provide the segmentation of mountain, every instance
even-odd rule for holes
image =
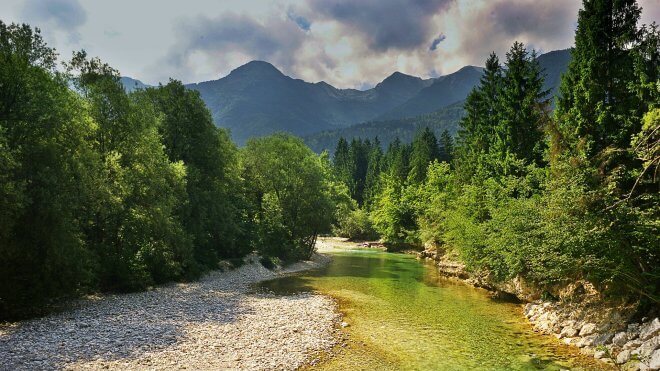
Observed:
[[[439,78],[428,87],[423,89],[407,102],[374,120],[345,128],[320,132],[303,137],[308,146],[318,153],[327,150],[332,153],[340,137],[369,139],[378,136],[384,147],[397,137],[404,143],[411,142],[418,131],[428,126],[437,136],[447,129],[452,136],[457,132],[459,123],[464,113],[462,106],[469,91],[462,90],[455,94],[450,89],[460,90],[472,84],[477,85],[479,76],[474,82],[474,71],[481,73],[478,67],[466,67],[454,74]],[[547,53],[539,56],[539,63],[546,75],[544,88],[550,91],[552,95],[557,96],[562,74],[566,70],[570,61],[570,50],[566,49]],[[445,103],[462,96],[464,99],[449,105]],[[431,114],[425,112],[435,109]],[[417,116],[412,116],[416,113],[422,113]]]
[[[325,82],[311,83],[289,77],[267,62],[253,61],[235,69],[221,79],[185,85],[198,91],[210,110],[216,125],[230,129],[233,139],[243,145],[247,139],[280,131],[306,136],[324,131],[340,130],[360,123],[388,121],[389,125],[398,120],[433,114],[464,100],[472,89],[478,84],[483,70],[479,67],[467,66],[451,74],[432,79],[423,79],[398,72],[393,73],[369,90],[339,89]],[[540,64],[546,73],[546,88],[556,93],[562,72],[566,70],[570,57],[570,50],[558,50],[538,56]],[[122,81],[129,91],[148,86],[137,80],[122,76]]]
[[[124,76],[122,76],[121,78],[120,76],[120,81],[123,85],[127,92],[132,92],[139,89],[144,89],[148,87],[150,87],[150,85],[145,84],[139,80]]]
[[[332,154],[340,137],[349,138],[371,139],[378,137],[384,150],[391,142],[398,138],[405,143],[412,142],[416,133],[427,127],[431,129],[438,138],[445,129],[454,136],[458,129],[458,124],[463,115],[463,100],[429,114],[425,114],[414,117],[381,121],[371,121],[340,129],[325,131],[304,136],[303,140],[313,151],[320,153],[326,150]]]
[[[552,95],[558,95],[561,79],[561,74],[567,70],[571,57],[571,49],[566,49],[564,50],[560,50],[549,52],[538,57],[539,63],[541,67],[545,72],[546,76],[544,88],[550,91]]]
[[[399,119],[409,117],[413,117],[438,111],[442,108],[464,100],[473,88],[478,84],[483,72],[483,68],[472,66],[466,66],[455,73],[437,78],[427,87],[421,90],[415,95],[404,103],[381,115],[376,119],[381,120],[386,120]]]
[[[299,135],[303,135],[324,130],[344,127],[371,119],[390,107],[404,102],[433,81],[397,73],[390,76],[372,89],[363,91],[352,89],[338,89],[324,82],[310,83],[286,76],[269,63],[261,61],[253,61],[234,70],[227,76],[218,80],[186,85],[191,89],[198,90],[209,108],[218,126],[229,128],[234,139],[242,145],[249,137],[266,135],[278,131],[284,131]]]

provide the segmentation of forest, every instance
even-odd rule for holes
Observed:
[[[595,283],[612,297],[632,297],[656,304],[660,299],[660,215],[658,167],[660,160],[660,33],[656,25],[637,27],[641,9],[631,2],[617,2],[613,11],[589,3],[580,13],[571,63],[562,80],[559,99],[551,103],[535,51],[516,42],[502,60],[492,53],[478,87],[468,96],[456,138],[446,130],[438,136],[428,128],[419,131],[410,145],[390,137],[385,152],[378,138],[339,140],[334,153],[317,155],[300,139],[285,133],[251,139],[239,149],[225,130],[216,127],[198,92],[186,89],[180,81],[126,93],[117,70],[80,50],[59,69],[57,53],[44,42],[39,30],[26,25],[0,23],[0,320],[37,315],[58,301],[92,292],[123,292],[141,290],[164,282],[194,280],[224,260],[236,260],[256,250],[266,264],[309,258],[319,235],[333,233],[354,239],[381,239],[391,247],[432,246],[499,280],[521,277],[540,286],[566,283],[581,277]]]
[[[466,112],[455,140],[445,134],[438,138],[429,129],[419,132],[410,145],[392,142],[383,154],[376,139],[338,142],[333,159],[336,175],[346,184],[355,203],[341,215],[334,233],[354,239],[382,239],[393,248],[425,245],[465,263],[472,272],[485,272],[491,280],[504,281],[519,277],[542,288],[587,279],[610,298],[635,299],[654,306],[660,299],[660,181],[658,171],[660,156],[660,36],[656,25],[637,27],[641,9],[633,1],[609,3],[610,9],[601,2],[587,2],[579,14],[574,49],[567,74],[563,74],[559,97],[554,103],[543,88],[544,72],[540,69],[535,51],[515,42],[503,60],[491,53],[479,85],[469,96],[464,107]]]
[[[310,257],[317,236],[330,230],[338,203],[350,200],[343,184],[334,181],[328,157],[315,155],[301,140],[285,134],[250,140],[244,148],[238,149],[225,130],[217,128],[198,93],[185,88],[179,81],[172,80],[166,85],[126,93],[117,70],[83,52],[76,52],[63,70],[57,68],[57,53],[44,42],[40,31],[29,26],[0,23],[0,225],[0,319],[36,315],[58,301],[91,292],[122,292],[138,290],[173,280],[191,280],[214,268],[222,258],[239,262],[241,257],[255,250],[265,259],[280,259],[285,262]]]

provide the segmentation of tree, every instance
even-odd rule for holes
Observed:
[[[378,193],[379,183],[379,177],[382,170],[383,153],[379,139],[376,137],[368,155],[368,162],[367,171],[365,179],[365,185],[363,205],[368,209],[374,197]]]
[[[219,258],[238,257],[248,252],[250,238],[244,232],[247,221],[243,220],[240,195],[238,159],[237,149],[231,141],[227,132],[215,126],[210,113],[201,98],[198,92],[186,89],[181,82],[172,79],[167,85],[149,89],[143,93],[147,95],[163,115],[159,130],[166,153],[171,163],[182,162],[186,166],[187,178],[186,186],[187,200],[179,210],[179,216],[192,240],[197,261],[209,267],[215,267]]]
[[[483,160],[495,141],[495,129],[499,122],[499,99],[502,81],[502,68],[496,53],[491,53],[486,62],[486,67],[478,87],[474,88],[468,96],[464,105],[465,115],[461,121],[456,144],[455,168],[461,179],[466,180],[471,179],[477,169],[483,168]]]
[[[353,164],[350,156],[348,143],[345,138],[341,137],[337,143],[333,158],[333,163],[335,171],[337,177],[346,184],[349,189],[353,189],[355,187],[353,183]]]
[[[543,90],[544,78],[534,51],[530,54],[522,43],[515,42],[506,56],[505,72],[501,82],[501,87],[497,107],[499,122],[495,127],[496,139],[493,147],[500,159],[505,159],[509,152],[518,158],[537,165],[543,165],[543,158],[545,147],[543,126],[548,109],[549,102],[548,98],[549,90]]]
[[[318,234],[329,231],[332,223],[335,219],[334,186],[329,178],[330,174],[323,159],[312,152],[300,139],[284,134],[277,134],[267,137],[249,140],[245,148],[241,151],[244,168],[244,176],[251,188],[253,201],[258,211],[256,216],[260,238],[258,246],[263,255],[276,256],[288,261],[309,257],[313,253],[316,239]]]
[[[410,171],[409,178],[411,182],[418,184],[425,179],[428,166],[433,161],[439,159],[439,149],[437,139],[431,130],[427,127],[420,133],[416,137],[412,144],[412,150],[410,158]]]
[[[66,78],[55,70],[56,53],[45,44],[38,29],[33,30],[27,25],[7,25],[0,21],[0,132],[0,241],[0,318],[24,316],[55,298],[75,295],[90,285],[90,255],[81,234],[84,205],[89,201],[88,180],[97,160],[86,142],[93,127],[78,96],[68,88]]]
[[[556,139],[563,149],[579,156],[581,151],[586,157],[591,158],[610,146],[622,148],[627,146],[633,133],[638,132],[641,126],[641,117],[646,110],[634,92],[629,89],[628,84],[635,79],[633,54],[631,46],[637,44],[639,37],[637,26],[641,11],[635,0],[583,0],[583,6],[578,15],[578,24],[575,37],[575,46],[571,54],[572,58],[567,72],[563,75],[556,112],[559,128]]]
[[[369,140],[364,141],[354,138],[351,142],[349,149],[349,156],[352,167],[352,182],[353,188],[351,188],[351,195],[358,203],[358,205],[362,205],[364,201],[365,186],[368,167],[369,154],[371,149],[371,144]]]
[[[447,130],[444,130],[441,135],[439,142],[439,153],[438,160],[442,162],[451,163],[453,157],[454,151],[454,142],[452,137]]]
[[[85,229],[88,241],[96,256],[99,284],[102,289],[129,290],[139,289],[151,284],[183,277],[197,271],[190,238],[184,231],[176,211],[185,201],[185,166],[180,162],[173,163],[169,161],[160,141],[159,129],[160,123],[156,108],[144,94],[127,94],[120,82],[117,71],[97,59],[88,59],[84,52],[75,53],[68,70],[79,73],[74,80],[78,90],[89,103],[90,114],[96,125],[96,129],[90,137],[92,146],[101,160],[100,168],[94,179],[95,199],[88,206],[89,222]]]

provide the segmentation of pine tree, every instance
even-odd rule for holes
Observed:
[[[382,170],[383,153],[379,139],[376,137],[371,147],[371,149],[368,155],[368,164],[365,182],[364,199],[364,204],[368,207],[371,202],[378,191],[378,184],[379,176]]]
[[[353,138],[349,147],[349,156],[352,167],[352,188],[350,188],[352,198],[356,200],[360,206],[362,205],[364,198],[364,193],[368,164],[368,160],[369,148],[371,145],[369,141],[364,142],[360,139]]]
[[[543,90],[544,79],[535,52],[529,53],[522,43],[515,42],[506,56],[506,67],[500,90],[497,109],[499,119],[495,130],[497,139],[493,149],[497,152],[496,157],[500,159],[506,158],[509,153],[513,154],[518,158],[542,166],[544,148],[543,133],[542,125],[549,105],[548,90]]]
[[[348,143],[345,138],[341,137],[338,142],[334,154],[333,159],[333,163],[335,174],[341,182],[342,181],[350,190],[354,187],[352,179],[352,172],[353,174],[351,159],[350,160],[349,148]]]
[[[430,163],[439,158],[439,149],[437,139],[431,130],[427,126],[423,131],[416,136],[412,145],[412,150],[410,158],[410,171],[409,178],[411,182],[418,184],[422,182],[426,177],[427,170]]]
[[[456,143],[455,165],[459,178],[466,180],[470,179],[488,151],[495,141],[495,127],[499,124],[498,109],[498,104],[502,80],[502,68],[496,53],[491,53],[486,62],[485,70],[479,84],[468,96],[464,105],[465,116],[461,121]]]
[[[556,116],[559,122],[558,145],[576,155],[576,151],[582,152],[588,157],[594,156],[609,146],[626,147],[629,143],[632,134],[639,131],[644,108],[636,95],[628,87],[629,83],[634,80],[633,55],[630,46],[638,42],[639,34],[636,26],[641,12],[636,0],[585,0],[579,13],[574,48],[568,70],[562,78],[561,95],[557,105]]]
[[[439,141],[440,146],[440,150],[438,160],[444,162],[450,163],[453,157],[454,147],[453,139],[447,130],[444,130],[441,135]]]

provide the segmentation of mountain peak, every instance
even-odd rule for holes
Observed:
[[[416,80],[421,80],[421,78],[405,74],[398,71],[396,71],[383,80],[381,83],[389,82],[404,81],[413,80],[418,81]]]
[[[265,61],[253,60],[231,71],[230,75],[233,74],[242,74],[246,73],[255,74],[266,75],[279,76],[283,76],[282,72],[278,70],[275,66]]]
[[[397,71],[393,73],[378,84],[376,85],[375,89],[383,91],[383,89],[388,90],[397,91],[402,89],[408,91],[416,91],[420,90],[423,86],[423,80],[418,77],[408,75]]]

